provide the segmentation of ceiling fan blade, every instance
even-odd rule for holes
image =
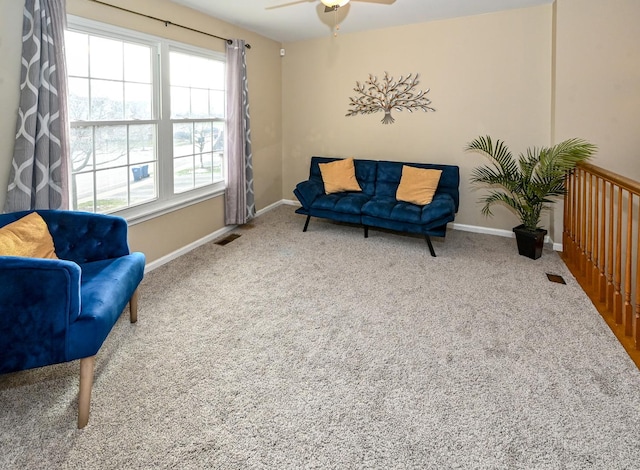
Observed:
[[[265,10],[268,10],[281,8],[295,5],[305,3],[311,3],[317,1],[315,0],[298,0],[296,1],[290,2],[272,6],[268,7],[265,7]]]

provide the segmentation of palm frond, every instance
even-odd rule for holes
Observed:
[[[544,176],[553,176],[564,177],[566,173],[575,167],[577,163],[587,160],[593,156],[597,149],[595,145],[589,143],[581,139],[573,139],[566,140],[541,152],[537,175],[541,177]]]
[[[484,203],[482,213],[487,216],[491,215],[491,206],[496,203],[503,203],[515,211],[525,226],[533,229],[539,226],[542,211],[549,208],[556,198],[565,194],[564,182],[567,173],[573,169],[577,163],[587,160],[597,151],[597,147],[581,139],[568,139],[552,147],[530,148],[515,159],[503,141],[496,139],[495,146],[489,136],[480,136],[467,145],[466,150],[478,151],[488,157],[492,164],[475,168],[471,174],[471,183],[491,186],[491,190],[480,201]]]
[[[475,139],[467,145],[466,150],[470,150],[479,151],[491,159],[494,165],[502,174],[507,175],[511,178],[515,179],[518,174],[519,176],[520,171],[510,151],[504,142],[500,140],[497,140],[494,147],[491,137],[487,135],[488,136],[481,136]]]
[[[522,211],[523,207],[520,201],[516,198],[506,193],[494,190],[492,190],[484,197],[479,200],[484,203],[482,210],[483,215],[488,216],[493,215],[491,211],[491,206],[500,201],[518,213]]]

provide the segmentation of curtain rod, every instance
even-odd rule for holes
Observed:
[[[189,27],[166,20],[149,15],[141,13],[97,0],[89,0],[95,3],[110,7],[123,11],[151,19],[162,22],[167,26],[171,25],[188,30],[194,32],[218,39],[226,41],[228,44],[232,44],[233,40],[219,36]],[[245,44],[246,49],[251,49],[251,44]]]

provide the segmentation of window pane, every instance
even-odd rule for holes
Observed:
[[[152,118],[152,85],[129,83],[124,83],[125,103],[125,114],[124,118],[130,120],[130,119],[149,120]]]
[[[151,125],[131,125],[129,128],[129,162],[132,164],[136,164],[146,162],[151,162],[155,160],[156,150],[155,126]]]
[[[204,118],[209,117],[208,90],[199,89],[193,88],[191,91],[191,118]]]
[[[119,120],[123,119],[123,82],[99,80],[91,80],[90,84],[91,88],[91,120]]]
[[[94,196],[93,173],[88,173],[72,174],[72,206],[74,209],[94,212]]]
[[[157,197],[156,186],[156,177],[155,164],[151,163],[144,163],[146,164],[131,167],[130,204],[136,204],[153,200]]]
[[[174,130],[173,137],[174,147],[173,154],[174,158],[187,155],[191,155],[194,153],[194,149],[192,137],[193,123],[189,123],[187,124],[174,124],[173,128]]]
[[[96,212],[104,213],[123,208],[128,206],[128,189],[127,166],[121,168],[117,168],[99,171],[95,172],[96,178]]]
[[[72,169],[73,172],[85,171],[93,169],[93,127],[74,127],[70,129],[70,145]]]
[[[211,60],[203,58],[194,58],[191,66],[200,72],[196,74],[192,74],[191,85],[193,87],[204,88],[208,88],[213,85],[212,80],[214,73],[214,62]]]
[[[194,123],[194,144],[195,152],[200,153],[206,152],[210,152],[212,148],[212,124],[209,122],[204,123],[198,122],[200,123]]]
[[[124,81],[135,82],[150,84],[151,82],[151,47],[126,43],[124,45]]]
[[[89,77],[89,56],[88,35],[86,34],[76,32],[66,31],[65,34],[65,52],[67,63],[67,72],[69,76]]]
[[[126,126],[105,126],[95,128],[95,163],[97,168],[108,168],[125,165],[127,164],[127,137]]]
[[[212,162],[212,172],[213,182],[224,181],[223,154],[214,154]]]
[[[220,61],[193,55],[170,52],[171,96],[171,115],[172,119],[181,118],[193,118],[224,117],[224,64]]]
[[[196,187],[204,186],[213,182],[212,171],[212,167],[213,157],[211,153],[205,153],[196,155],[195,183]]]
[[[194,171],[193,156],[188,157],[178,158],[174,159],[174,193],[180,193],[194,188]]]
[[[191,76],[193,75],[189,58],[187,55],[175,52],[170,52],[170,83],[172,87],[175,86],[189,87],[191,84]]]
[[[215,61],[210,61],[212,69],[208,76],[211,81],[208,86],[212,89],[217,90],[225,90],[225,64],[221,61]]]
[[[223,118],[225,114],[225,99],[224,92],[220,91],[210,91],[210,103],[209,116],[217,118]]]
[[[68,97],[69,114],[70,121],[85,121],[89,119],[89,80],[85,78],[68,78],[69,98]]]
[[[190,93],[190,89],[182,87],[175,87],[171,86],[171,116],[173,119],[186,118],[190,116],[190,108],[191,104]]]
[[[223,124],[219,123],[216,123],[213,128],[213,133],[214,139],[212,144],[212,148],[214,152],[218,152],[223,153],[224,151],[224,135]]]
[[[90,39],[90,77],[97,78],[119,80],[123,80],[123,43],[120,41],[92,36]]]

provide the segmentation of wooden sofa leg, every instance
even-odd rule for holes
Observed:
[[[365,225],[364,228],[364,238],[368,238],[369,227]]]
[[[78,430],[83,428],[88,424],[90,409],[91,393],[93,382],[94,374],[95,356],[80,359],[80,379],[79,398],[78,421]]]
[[[132,323],[136,323],[137,321],[138,298],[138,290],[136,289],[132,295],[129,302],[130,318],[130,322]]]

